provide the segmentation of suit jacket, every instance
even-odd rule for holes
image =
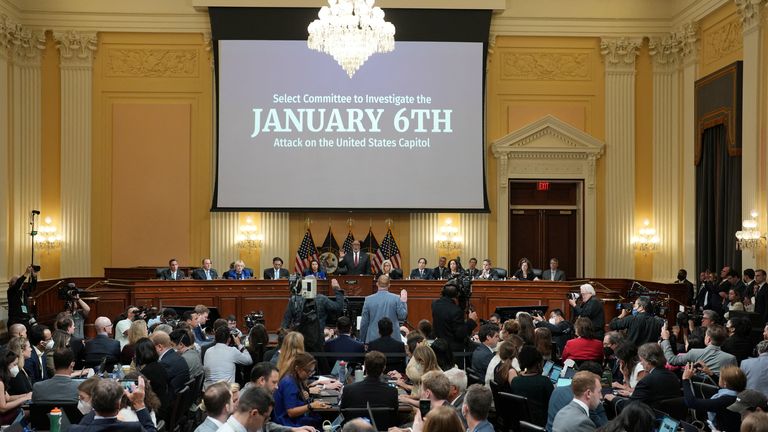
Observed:
[[[75,370],[83,369],[84,352],[85,344],[83,339],[73,335],[70,339],[69,343],[69,347],[72,351],[74,356],[75,366]]]
[[[433,279],[446,279],[450,273],[450,271],[448,267],[435,267],[432,271],[432,275]]]
[[[399,322],[404,321],[407,317],[407,304],[401,301],[399,295],[393,294],[385,290],[381,290],[376,293],[366,297],[363,305],[360,332],[360,336],[361,342],[367,342],[379,338],[378,327],[378,323],[381,318],[388,317],[392,322],[395,329],[399,328]]]
[[[602,339],[604,335],[604,326],[605,322],[604,313],[603,302],[595,296],[592,296],[588,301],[584,302],[579,306],[574,307],[573,309],[576,316],[589,318],[592,322],[592,326],[598,338]]]
[[[472,355],[472,368],[482,376],[486,374],[489,364],[495,353],[488,347],[481,343],[475,350]]]
[[[178,280],[185,279],[186,275],[184,271],[180,269],[177,270],[176,275],[176,279],[172,278],[171,270],[169,269],[165,269],[161,271],[159,275],[161,280]]]
[[[354,265],[354,252],[345,253],[343,257],[339,259],[339,263],[337,271],[339,274],[358,275],[371,275],[371,267],[369,258],[367,253],[362,250],[359,250],[358,265]]]
[[[481,273],[481,269],[476,268],[474,269],[465,268],[464,271],[465,275],[470,277],[473,279],[478,277]]]
[[[454,352],[463,351],[467,345],[468,337],[477,324],[474,320],[464,320],[465,316],[464,312],[461,308],[446,297],[441,297],[432,303],[433,330],[436,337],[446,339]]]
[[[314,276],[316,279],[321,280],[326,280],[327,278],[327,273],[321,270],[317,271],[319,272],[313,273],[310,267],[304,271],[303,276]],[[282,271],[279,273],[283,273]]]
[[[196,432],[216,432],[219,428],[220,427],[209,418],[211,417],[206,417],[206,418],[203,423],[202,423],[193,431]]]
[[[205,276],[205,271],[203,268],[193,269],[191,276],[193,279],[200,280],[207,280]],[[219,277],[217,272],[215,269],[211,268],[209,271],[211,279],[218,279]]]
[[[417,267],[411,271],[410,275],[410,279],[418,279],[427,280],[434,279],[432,274],[432,270],[427,268],[426,267],[423,271],[423,276],[420,271]]]
[[[557,281],[565,281],[566,279],[564,271],[557,269],[555,272],[554,280]],[[552,271],[549,269],[547,269],[543,271],[542,275],[541,280],[551,281],[552,279]]]
[[[368,352],[377,351],[387,354],[393,353],[398,354],[405,354],[405,346],[402,342],[391,337],[381,337],[368,343]],[[398,372],[405,373],[405,356],[387,356],[387,370],[397,370]]]
[[[672,350],[669,340],[663,340],[661,344],[666,358],[669,364],[675,366],[683,366],[689,362],[694,362],[701,361],[714,373],[719,375],[720,368],[729,365],[737,365],[737,361],[736,357],[721,350],[721,348],[713,345],[709,345],[704,348],[691,349],[686,353],[675,356]]]
[[[246,268],[244,268],[241,273],[240,277],[239,277],[234,269],[228,271],[224,273],[222,277],[225,279],[249,279],[253,277],[253,276],[250,270]]]
[[[78,425],[72,425],[69,430],[72,432],[157,432],[148,410],[145,408],[136,412],[139,422],[119,422],[116,418],[100,419],[93,419],[88,416],[84,417]]]
[[[376,425],[379,430],[386,430],[392,426],[397,426],[397,410],[399,406],[397,389],[388,385],[386,382],[382,382],[379,378],[367,377],[362,381],[346,385],[342,394],[340,404],[340,408],[366,408],[366,404],[369,402],[371,407],[390,407],[395,410],[387,415],[378,413],[374,414]]]
[[[490,269],[488,273],[489,274],[484,277],[483,275],[483,271],[481,270],[476,277],[476,279],[493,280],[497,280],[501,279],[497,271],[493,269]]]
[[[560,410],[555,417],[552,428],[552,432],[593,432],[595,429],[595,425],[589,418],[587,412],[573,400],[571,402]]]
[[[98,334],[96,337],[85,343],[84,354],[84,364],[89,367],[98,366],[106,356],[107,360],[106,366],[108,370],[117,363],[121,353],[120,342],[110,338],[104,334]]]
[[[653,408],[658,408],[658,403],[664,400],[680,397],[682,396],[681,386],[680,381],[674,373],[662,367],[657,367],[643,377],[637,384],[629,400],[644,402]]]
[[[158,362],[156,361],[142,366],[140,372],[149,381],[153,391],[157,396],[161,403],[161,407],[156,414],[157,419],[163,419],[168,421],[168,416],[170,412],[172,396],[169,390],[169,381],[167,373],[164,367]]]
[[[341,353],[364,353],[365,349],[364,344],[348,335],[343,334],[326,342],[325,343],[324,348],[326,353],[332,353],[336,352]],[[327,360],[331,366],[338,360],[342,360],[359,364],[363,364],[363,358],[361,357],[354,358],[336,357],[331,357]]]
[[[274,274],[276,270],[272,267],[265,270],[264,269],[263,275],[264,279],[276,279]],[[278,278],[280,279],[284,279],[288,278],[290,273],[289,270],[281,268],[279,271]]]
[[[755,298],[755,307],[754,312],[760,314],[762,323],[768,321],[768,283],[763,283],[757,291]]]
[[[190,378],[189,372],[189,368],[186,362],[175,350],[171,349],[165,353],[160,360],[160,362],[165,368],[169,382],[169,391],[175,393],[181,390]]]
[[[45,360],[43,360],[43,367],[41,367],[40,360],[36,350],[32,348],[32,353],[30,358],[25,360],[24,364],[24,368],[28,375],[30,380],[33,385],[37,382],[44,380],[49,378],[45,364]]]
[[[79,382],[72,380],[69,376],[56,375],[47,380],[38,382],[33,385],[32,403],[78,403],[78,388]]]

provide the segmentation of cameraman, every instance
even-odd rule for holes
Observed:
[[[658,342],[663,321],[650,313],[651,303],[650,298],[646,296],[640,296],[635,300],[631,312],[627,309],[623,308],[620,315],[609,323],[610,330],[627,330],[626,339],[632,342],[636,347],[648,342]]]
[[[223,326],[216,329],[215,334],[215,345],[207,349],[203,361],[205,372],[205,387],[223,380],[229,383],[235,382],[236,372],[236,365],[252,365],[252,358],[241,343],[239,338],[231,334],[231,332],[228,326]]]
[[[11,277],[8,283],[7,297],[8,301],[8,327],[17,323],[23,324],[28,329],[35,322],[30,310],[29,297],[36,286],[37,276],[34,267],[30,264],[23,275]]]
[[[582,284],[580,288],[581,305],[577,305],[576,300],[569,298],[569,303],[573,310],[575,317],[585,317],[591,319],[593,330],[597,338],[602,339],[604,335],[604,321],[605,323],[603,301],[596,297],[596,293],[594,287],[589,284]]]
[[[80,290],[76,288],[74,283],[69,283],[67,286],[67,293],[68,297],[65,304],[65,310],[70,314],[74,324],[74,331],[73,336],[84,340],[84,330],[83,332],[84,323],[88,316],[90,311],[90,308],[86,302],[79,297]]]
[[[304,334],[305,342],[305,351],[310,352],[322,352],[325,340],[323,332],[329,314],[342,314],[344,306],[344,292],[335,278],[330,281],[335,294],[335,301],[322,294],[317,294],[314,299],[302,297],[298,292],[301,285],[301,277],[291,276],[290,280],[292,293],[281,324],[282,328],[298,331]]]
[[[469,336],[477,325],[478,319],[476,311],[469,312],[465,320],[465,312],[459,305],[459,298],[458,281],[454,280],[450,280],[444,286],[441,293],[441,297],[432,303],[432,309],[433,327],[436,338],[442,338],[449,342],[450,347],[453,352],[460,352],[468,349]]]

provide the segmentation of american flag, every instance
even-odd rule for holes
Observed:
[[[376,239],[371,227],[369,227],[369,231],[366,237],[361,244],[361,250],[365,251],[369,255],[371,266],[371,270],[373,274],[376,274],[378,271],[375,260],[375,255],[379,249],[379,245]]]
[[[336,240],[331,228],[329,226],[329,230],[324,241],[319,250],[322,253],[330,252],[336,255],[338,255],[339,250],[339,246]]]
[[[308,228],[297,252],[295,262],[295,272],[302,273],[307,268],[308,268],[312,259],[318,260],[318,253],[310,230]]]
[[[390,229],[389,228],[373,260],[375,263],[374,265],[380,270],[383,262],[388,259],[392,262],[393,268],[401,268],[401,255],[398,247]]]
[[[349,230],[348,234],[345,239],[341,248],[341,249],[345,254],[347,253],[351,253],[352,251],[352,244],[354,241],[354,236],[351,230],[350,232]]]

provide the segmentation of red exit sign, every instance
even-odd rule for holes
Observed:
[[[541,182],[537,182],[537,191],[548,191],[550,188],[550,183],[545,181],[539,181]]]

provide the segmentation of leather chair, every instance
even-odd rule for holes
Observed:
[[[500,268],[491,268],[495,271],[499,278],[504,279],[508,277],[508,273],[506,269]]]

